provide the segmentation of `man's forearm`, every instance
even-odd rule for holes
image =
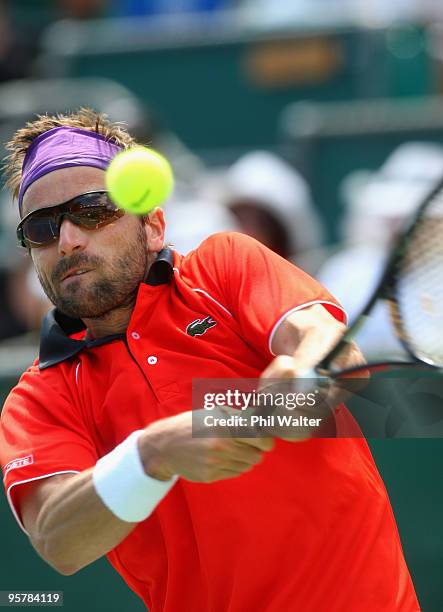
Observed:
[[[332,347],[345,331],[345,325],[336,320],[319,304],[297,311],[288,316],[281,324],[274,337],[272,347],[274,354],[279,355],[288,355],[296,359],[299,371],[313,367]]]
[[[154,422],[142,432],[134,432],[126,440],[98,462],[95,467],[73,476],[61,475],[48,478],[47,482],[33,483],[37,488],[22,500],[23,520],[35,548],[48,563],[63,574],[72,574],[105,554],[120,543],[131,531],[137,523],[131,520],[143,521],[174,483],[170,475],[177,475],[196,482],[209,482],[237,476],[251,469],[261,461],[263,452],[271,450],[274,442],[267,438],[253,438],[244,440],[193,438],[193,411],[186,412]],[[131,463],[121,462],[121,452],[132,452],[135,447],[124,449],[132,439],[137,442],[137,451],[143,477],[132,473]]]
[[[91,468],[62,482],[43,504],[37,516],[31,538],[34,547],[47,562],[62,574],[72,574],[104,555],[121,542],[132,530],[136,524],[120,520],[105,506],[95,491],[92,475],[93,469]]]

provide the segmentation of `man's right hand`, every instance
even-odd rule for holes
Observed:
[[[257,437],[245,438],[219,437],[199,437],[196,428],[202,427],[196,413],[201,411],[188,411],[155,422],[148,426],[138,441],[140,454],[146,474],[161,480],[168,480],[174,475],[178,475],[190,481],[206,483],[237,476],[251,469],[262,460],[263,454],[273,448],[274,442],[272,438]],[[238,412],[231,409],[229,413],[238,414]],[[227,408],[223,409],[225,417]]]

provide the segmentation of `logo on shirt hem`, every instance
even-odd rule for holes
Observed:
[[[202,335],[209,329],[216,325],[217,323],[210,315],[205,318],[201,319],[197,319],[192,322],[188,325],[186,329],[186,333],[191,336],[195,336]]]
[[[28,456],[10,461],[9,463],[5,465],[4,470],[5,476],[10,470],[20,468],[30,465],[34,463],[33,455],[28,455]]]

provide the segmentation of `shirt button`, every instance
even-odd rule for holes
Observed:
[[[131,335],[132,338],[136,340],[139,340],[140,339],[140,335],[136,332],[132,332]]]
[[[152,355],[147,358],[147,360],[148,364],[153,365],[155,365],[156,364],[158,360],[156,356]]]

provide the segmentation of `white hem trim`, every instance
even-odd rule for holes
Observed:
[[[270,334],[268,344],[268,348],[270,352],[273,356],[277,356],[271,349],[273,340],[276,333],[279,327],[286,318],[293,313],[300,310],[305,309],[311,306],[318,304],[324,305],[325,304],[333,306],[338,309],[342,311],[344,315],[344,322],[346,325],[348,318],[346,312],[342,307],[335,303],[325,300],[316,300],[309,302],[305,303],[291,309],[283,314],[274,326]]]
[[[41,476],[20,481],[11,484],[7,491],[7,498],[12,512],[19,526],[25,534],[29,537],[28,533],[24,527],[20,519],[12,501],[11,492],[12,488],[18,485],[24,484],[57,475],[71,473],[75,474],[80,472],[76,470],[67,470],[63,471],[47,474]]]

